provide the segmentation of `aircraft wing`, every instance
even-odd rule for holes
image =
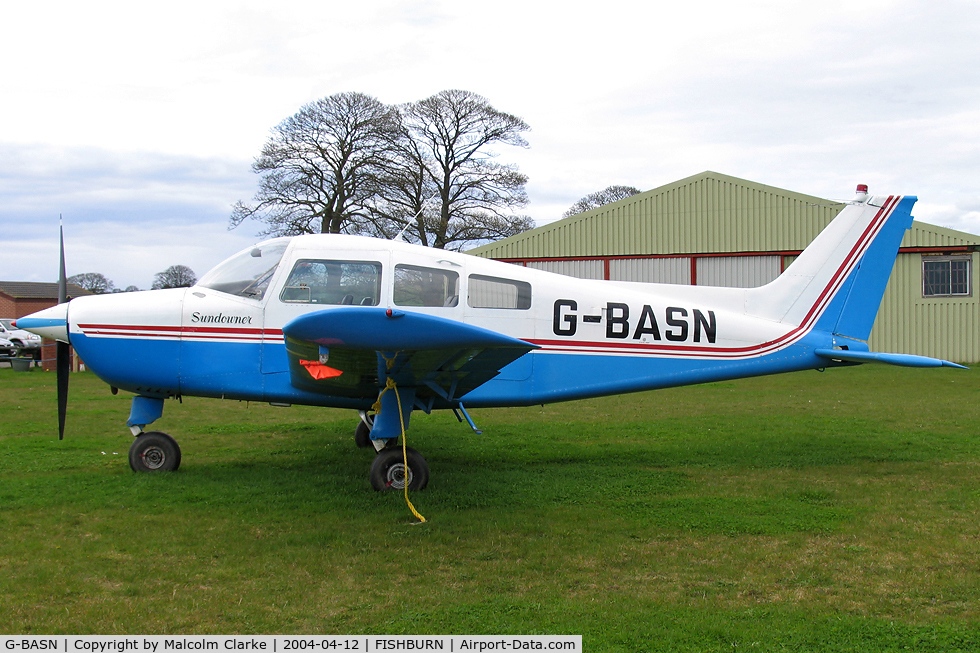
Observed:
[[[440,399],[452,404],[468,392],[495,377],[501,369],[537,346],[496,332],[457,321],[429,315],[375,307],[351,306],[320,310],[297,318],[283,327],[292,383],[295,387],[324,394],[375,399],[390,375],[399,386],[415,386],[417,399],[430,407]]]

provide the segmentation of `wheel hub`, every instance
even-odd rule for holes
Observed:
[[[411,485],[413,478],[413,474],[411,468],[407,468],[407,475],[404,463],[397,463],[388,468],[386,476],[388,487],[400,490],[405,488],[406,484]]]
[[[166,463],[166,454],[161,448],[153,446],[146,449],[141,455],[144,464],[148,469],[153,470],[159,469]]]

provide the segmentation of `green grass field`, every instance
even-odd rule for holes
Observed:
[[[433,472],[429,487],[411,498],[428,523],[416,525],[400,493],[374,493],[367,478],[372,453],[353,447],[354,412],[195,399],[169,403],[156,427],[177,437],[184,451],[181,469],[175,474],[137,475],[128,470],[128,397],[114,396],[93,374],[73,374],[67,439],[57,441],[53,374],[0,369],[0,631],[9,634],[199,634],[208,633],[465,634],[581,634],[587,651],[980,651],[980,371],[918,370],[865,366],[762,378],[542,407],[472,411],[484,434],[477,437],[448,414],[414,415],[407,443],[424,453]]]

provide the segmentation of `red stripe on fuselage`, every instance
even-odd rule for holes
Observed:
[[[132,338],[147,338],[151,337],[164,338],[204,340],[248,340],[261,341],[271,339],[282,339],[282,329],[233,328],[211,327],[156,326],[144,325],[78,324],[84,335],[110,336]]]

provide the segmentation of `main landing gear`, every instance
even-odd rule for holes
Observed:
[[[354,433],[355,444],[361,448],[373,447],[376,451],[376,455],[372,463],[369,476],[373,488],[377,491],[404,490],[407,484],[409,490],[420,490],[426,487],[430,476],[428,464],[419,452],[412,448],[399,446],[397,438],[379,439],[372,439],[371,434],[374,426],[373,416],[361,411],[361,419]]]
[[[373,488],[378,491],[393,490],[404,490],[407,483],[409,491],[425,489],[429,479],[429,468],[424,458],[416,450],[406,447],[403,453],[401,446],[395,445],[379,451],[371,465],[370,474],[370,480]],[[408,467],[404,465],[407,456]]]

